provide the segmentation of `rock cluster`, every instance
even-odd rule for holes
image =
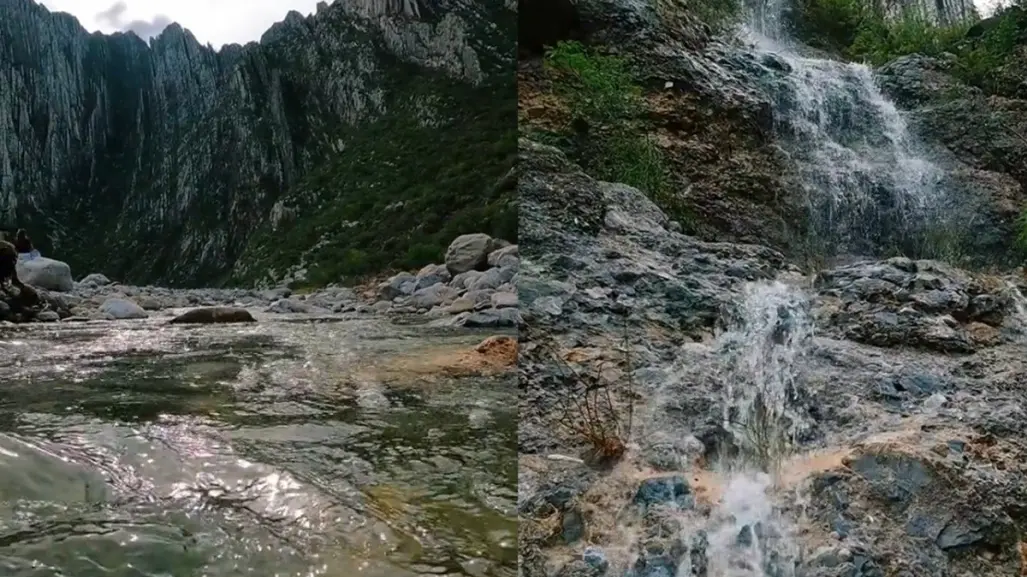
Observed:
[[[377,289],[378,300],[373,306],[375,310],[393,314],[427,314],[437,325],[475,327],[514,327],[519,323],[518,300],[516,285],[520,263],[518,246],[480,233],[458,236],[447,249],[444,264],[427,265],[415,274],[406,272],[398,274],[381,283]]]
[[[777,252],[753,245],[702,242],[674,231],[669,219],[638,190],[593,180],[554,148],[523,141],[519,184],[522,260],[517,284],[527,327],[520,348],[521,395],[519,509],[522,518],[521,565],[525,577],[670,576],[687,565],[695,576],[718,574],[711,564],[721,558],[747,562],[762,558],[764,574],[798,574],[814,577],[908,575],[1011,575],[1020,571],[1016,531],[1027,494],[1022,437],[1027,434],[1027,359],[1023,354],[1023,316],[1010,280],[970,274],[936,262],[897,258],[840,266],[809,277],[788,266]],[[724,346],[753,280],[808,300],[814,335],[784,357],[796,363],[754,367],[764,379],[791,383],[783,410],[794,433],[789,456],[781,460],[782,491],[752,492],[769,512],[756,522],[731,521],[733,510],[719,505],[729,482],[710,463],[737,450],[738,439],[723,427],[727,390],[740,386],[732,371],[752,369],[758,358],[736,360]],[[589,466],[587,440],[568,433],[561,404],[581,383],[565,371],[568,364],[581,373],[600,369],[616,395],[635,404],[633,441],[639,445],[614,468]]]
[[[31,270],[20,271],[39,294],[40,302],[26,302],[13,287],[0,300],[0,319],[14,322],[72,320],[124,320],[148,318],[155,312],[202,307],[192,312],[200,322],[211,322],[207,318],[228,322],[240,313],[223,314],[225,310],[248,309],[283,315],[384,314],[396,316],[425,315],[438,325],[476,327],[512,327],[520,321],[515,284],[519,267],[518,246],[480,233],[460,236],[452,242],[446,253],[444,264],[426,266],[415,274],[399,273],[377,287],[374,295],[377,302],[367,303],[353,289],[335,286],[299,293],[287,287],[266,290],[244,289],[172,289],[159,287],[122,285],[97,272],[87,275],[77,282],[72,282],[70,270],[65,263],[49,259],[35,259],[42,263]]]
[[[917,261],[898,257],[881,262],[864,262],[820,273],[817,278],[820,325],[830,334],[862,343],[886,347],[921,347],[942,352],[971,353],[979,347],[995,345],[1003,340],[1003,331],[1016,307],[1016,288],[997,279],[979,278],[934,261]]]

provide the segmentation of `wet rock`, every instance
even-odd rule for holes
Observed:
[[[581,559],[574,559],[565,565],[556,573],[556,577],[600,577],[606,573],[598,569]],[[529,573],[524,574],[529,576]]]
[[[944,352],[970,353],[981,347],[997,344],[996,335],[986,335],[972,325],[986,318],[990,322],[1000,324],[1012,313],[1012,302],[1002,289],[960,271],[933,261],[915,261],[903,258],[894,258],[883,261],[858,263],[822,272],[815,278],[818,292],[817,315],[821,325],[830,332],[856,341],[883,347],[915,347]]]
[[[601,548],[592,546],[594,547],[587,547],[583,554],[582,559],[586,564],[594,569],[601,575],[605,573],[609,567],[609,562],[605,553]]]
[[[479,233],[460,235],[453,240],[447,249],[445,256],[445,266],[452,275],[456,275],[473,270],[480,270],[486,268],[488,264],[488,256],[496,247],[495,242],[488,234]]]
[[[633,502],[644,510],[656,505],[671,505],[677,508],[686,509],[694,507],[694,498],[687,480],[682,476],[674,476],[650,478],[642,482],[635,495]]]
[[[581,540],[585,535],[585,520],[580,510],[576,508],[572,508],[565,511],[562,516],[562,537],[564,541],[569,544],[573,544]]]
[[[40,322],[56,322],[60,320],[60,315],[56,311],[46,310],[48,311],[43,311],[36,315],[36,320]],[[0,312],[0,316],[2,316],[2,312]]]
[[[169,322],[173,324],[185,324],[189,323],[206,324],[237,323],[247,323],[256,322],[250,312],[245,309],[229,307],[211,307],[191,310],[184,313],[174,318]]]
[[[148,317],[148,313],[135,303],[127,299],[115,298],[104,300],[99,310],[104,317],[111,320],[139,319]]]

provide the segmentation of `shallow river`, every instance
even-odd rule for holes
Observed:
[[[254,576],[440,575],[505,576],[516,575],[516,412],[514,375],[453,377],[390,368],[396,359],[429,355],[433,349],[470,349],[487,335],[390,325],[380,320],[309,321],[265,316],[258,325],[168,326],[161,320],[0,327],[0,574],[5,577]]]

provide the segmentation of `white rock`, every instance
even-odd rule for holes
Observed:
[[[127,299],[112,298],[104,301],[100,308],[100,312],[108,319],[113,320],[134,319],[147,318],[148,314],[145,310],[135,303]]]
[[[33,286],[49,290],[61,292],[71,292],[74,287],[70,266],[64,262],[43,257],[37,257],[30,260],[20,257],[16,266],[18,275],[20,280]]]
[[[931,410],[935,410],[939,409],[947,403],[948,399],[943,394],[939,393],[933,393],[929,398],[925,400],[924,404],[925,408]]]
[[[88,275],[79,281],[82,285],[97,287],[100,286],[106,286],[113,283],[104,275],[100,273],[93,273]]]

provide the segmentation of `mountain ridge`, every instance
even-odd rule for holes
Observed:
[[[516,19],[508,4],[497,0],[476,5],[457,1],[435,0],[426,20],[391,10],[395,3],[323,3],[309,17],[296,13],[271,26],[258,41],[215,49],[203,45],[186,29],[174,23],[147,43],[133,33],[90,34],[69,14],[53,13],[29,0],[0,0],[0,214],[4,225],[29,227],[44,251],[67,261],[81,273],[97,271],[126,280],[176,285],[221,284],[229,279],[253,232],[267,222],[277,202],[306,177],[356,143],[346,141],[366,125],[407,111],[385,105],[403,98],[388,91],[403,62],[433,86],[456,82],[474,91],[503,80],[504,70],[512,70],[514,40],[489,22],[497,17]]]

